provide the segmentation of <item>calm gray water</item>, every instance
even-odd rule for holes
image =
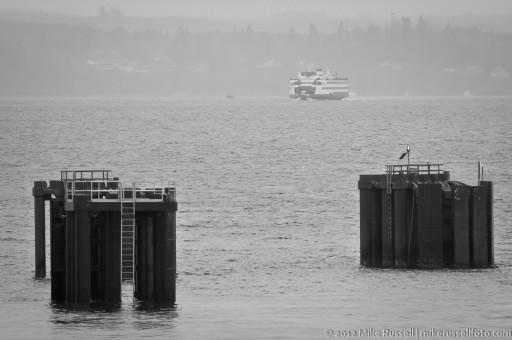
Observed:
[[[512,330],[512,98],[391,98],[335,102],[293,101],[283,98],[190,98],[140,99],[128,98],[0,99],[0,326],[0,339],[139,338],[199,339],[324,338],[324,330],[390,329],[403,330],[410,328],[455,330],[470,327],[488,330]],[[162,308],[141,305],[132,299],[129,285],[125,287],[121,307],[114,309],[71,310],[52,305],[50,301],[50,279],[34,280],[33,199],[33,180],[59,179],[61,169],[109,168],[124,181],[163,178],[176,181],[178,193],[177,238],[178,275],[176,308]],[[495,270],[372,270],[359,267],[359,193],[356,186],[360,174],[384,173],[384,165],[396,163],[408,144],[412,147],[411,162],[444,163],[452,179],[476,185],[478,159],[484,163],[486,180],[495,182]]]

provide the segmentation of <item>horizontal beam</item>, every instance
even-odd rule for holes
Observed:
[[[149,202],[145,201],[143,202],[136,202],[136,211],[177,211],[177,201],[161,201]],[[107,201],[103,202],[93,201],[89,201],[87,211],[120,211],[121,207],[121,203],[118,201]],[[64,209],[65,207],[65,211],[74,211],[73,202],[65,202]]]

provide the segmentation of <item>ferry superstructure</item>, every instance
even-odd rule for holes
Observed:
[[[349,96],[349,91],[348,78],[342,78],[338,76],[338,74],[329,71],[325,72],[321,69],[316,69],[316,71],[305,71],[299,72],[297,78],[290,79],[289,90],[289,97],[292,98],[328,100],[340,100]]]

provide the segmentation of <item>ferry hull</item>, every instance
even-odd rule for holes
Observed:
[[[348,97],[350,95],[347,93],[334,93],[332,94],[317,94],[309,95],[308,98],[318,100],[341,100]],[[294,94],[290,94],[289,97],[294,99],[299,98],[303,99],[303,96]]]
[[[289,97],[294,99],[299,98],[303,100],[313,99],[318,100],[341,100],[344,98],[349,97],[349,91],[348,78],[339,77],[338,74],[329,71],[325,72],[318,68],[316,71],[303,71],[298,74],[297,78],[291,78],[289,84]]]

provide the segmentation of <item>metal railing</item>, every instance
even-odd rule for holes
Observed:
[[[165,182],[146,184],[144,186],[138,185],[134,182],[125,182],[110,180],[69,180],[65,182],[65,196],[67,201],[73,201],[76,195],[84,195],[89,197],[91,201],[106,200],[112,200],[119,201],[123,200],[146,201],[163,201],[164,197],[168,197],[172,200],[176,200],[176,188],[174,182]]]
[[[390,165],[386,165],[386,173],[390,175],[397,174],[441,174],[444,170],[440,169],[443,164],[433,164],[428,163],[424,164],[408,164]]]
[[[109,180],[109,174],[112,170],[78,170],[74,171],[61,171],[61,181],[90,180],[90,181],[97,180]]]
[[[386,165],[386,188],[387,194],[391,194],[392,190],[392,175],[411,174],[440,174],[444,172],[441,168],[442,164],[434,164],[426,163],[424,164],[408,164],[390,165]]]
[[[153,200],[163,200],[164,196],[168,196],[172,200],[176,200],[176,190],[174,182],[163,182],[119,182],[120,190],[123,199],[132,199],[134,196],[136,201]]]

